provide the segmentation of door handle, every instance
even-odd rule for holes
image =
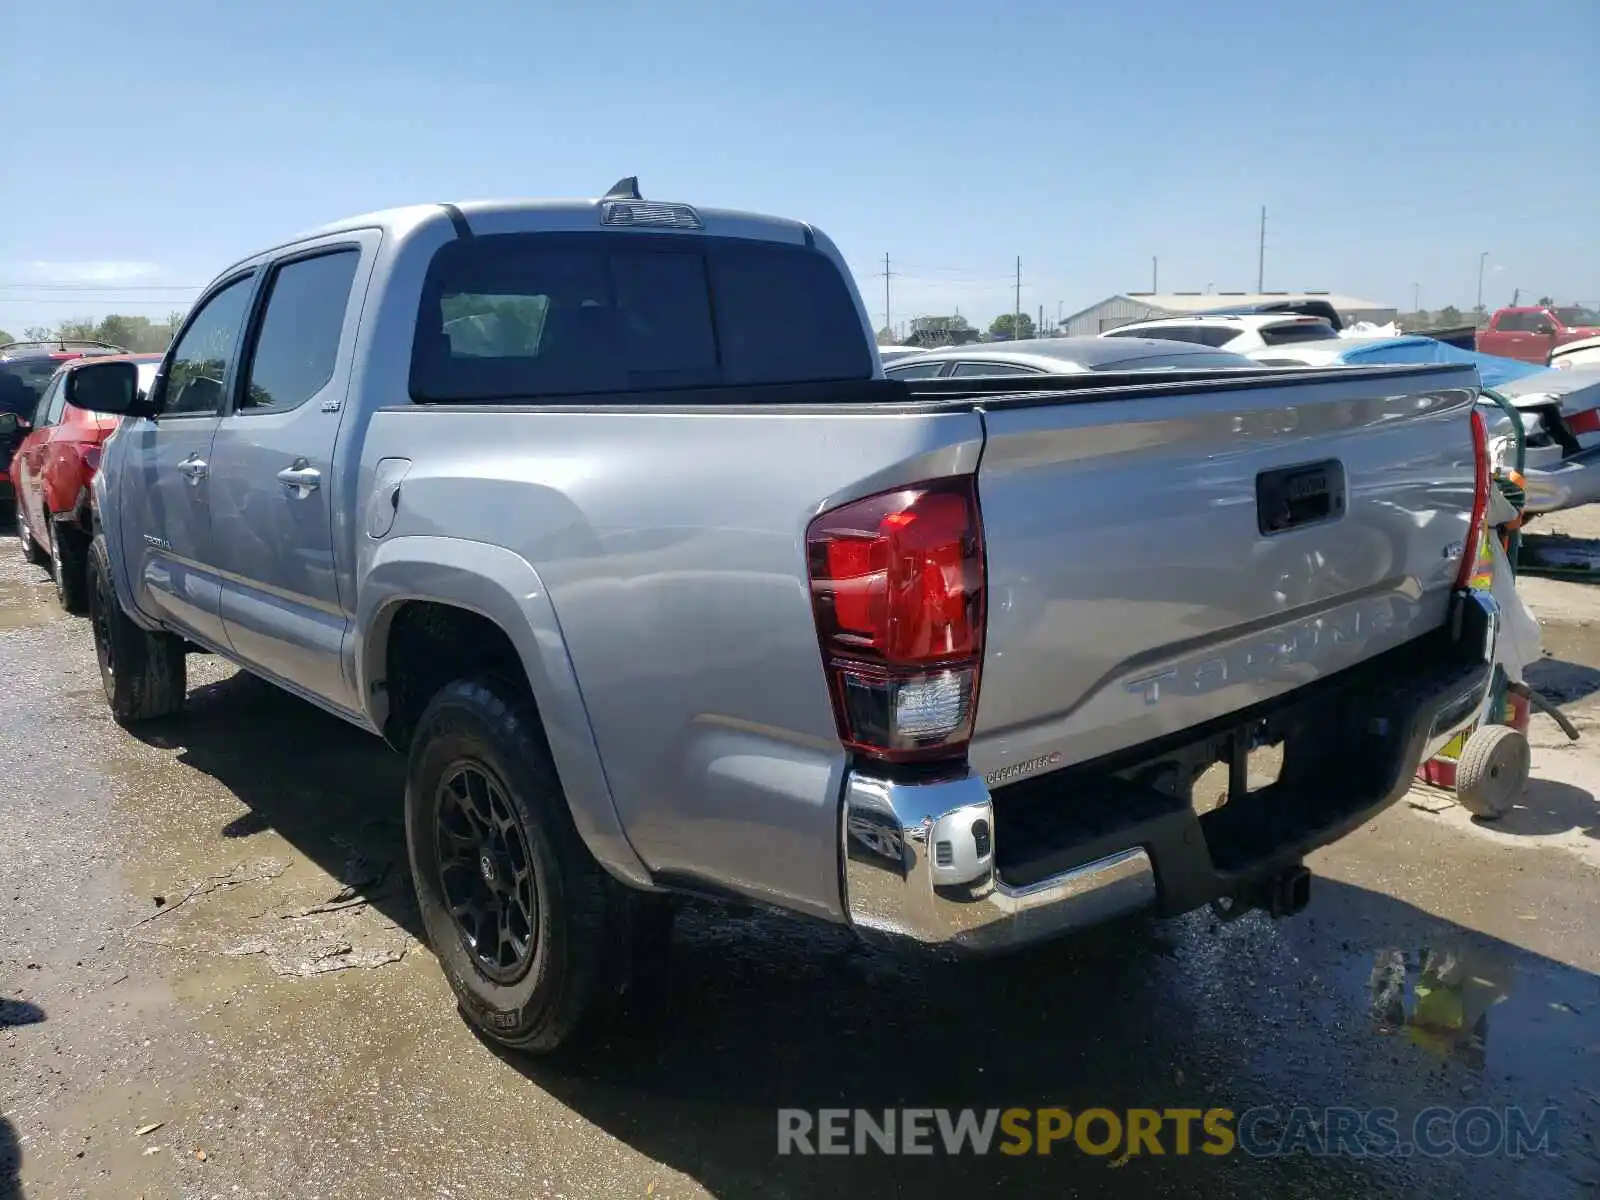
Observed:
[[[320,487],[321,472],[309,465],[307,459],[301,458],[295,460],[293,465],[278,472],[276,478],[285,485],[294,489],[298,498],[303,498]]]
[[[192,455],[178,463],[177,468],[190,484],[196,485],[208,475],[209,469],[208,463],[196,454]]]

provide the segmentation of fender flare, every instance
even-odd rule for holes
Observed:
[[[134,602],[134,594],[127,555],[123,552],[123,530],[117,515],[113,484],[107,482],[108,474],[104,469],[95,471],[90,484],[91,537],[97,531],[104,537],[111,569],[111,580],[118,604],[123,613],[139,628],[152,633],[162,632],[164,628],[141,613]]]
[[[407,601],[431,602],[458,607],[489,619],[507,635],[518,655],[538,709],[555,766],[579,835],[600,864],[625,883],[638,887],[652,887],[651,875],[627,838],[610,791],[579,684],[554,609],[534,567],[512,551],[486,543],[446,537],[418,535],[385,540],[370,555],[361,575],[356,616],[347,648],[347,665],[373,728],[382,729],[388,716],[388,693],[374,686],[386,673],[388,639],[393,619]]]

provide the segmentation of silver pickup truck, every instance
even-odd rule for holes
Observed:
[[[91,364],[71,375],[72,404],[125,416],[96,477],[88,591],[105,693],[119,722],[166,717],[184,704],[186,652],[209,650],[379,736],[409,755],[406,818],[413,877],[427,934],[471,1020],[506,1045],[547,1051],[622,989],[641,945],[660,946],[674,893],[734,898],[847,925],[870,937],[972,950],[1015,947],[1146,905],[1170,914],[1211,903],[1295,912],[1308,896],[1303,859],[1400,796],[1422,758],[1473,718],[1485,699],[1497,614],[1468,578],[1490,484],[1471,366],[1219,371],[900,383],[883,378],[863,305],[833,244],[802,222],[644,200],[626,183],[598,201],[419,205],[335,223],[230,266],[195,304],[145,397],[128,363]],[[1226,803],[1196,804],[1194,781],[1226,763]],[[1283,755],[1275,782],[1252,777],[1250,755],[1269,746]]]

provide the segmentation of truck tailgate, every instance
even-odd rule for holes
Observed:
[[[1153,385],[1102,398],[999,397],[984,404],[986,441],[978,476],[988,580],[987,641],[971,763],[992,781],[1099,757],[1244,709],[1415,638],[1442,623],[1470,520],[1475,478],[1470,418],[1477,378],[1469,368],[1353,369],[1309,378]]]

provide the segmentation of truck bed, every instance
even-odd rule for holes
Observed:
[[[1466,371],[1332,371],[1298,379],[1285,405],[1281,377],[1229,372],[1234,378],[1075,380],[1077,388],[995,396],[941,397],[983,408],[986,444],[977,479],[988,551],[988,641],[972,763],[983,774],[1051,756],[1067,764],[1127,748],[1265,701],[1312,680],[1395,648],[1442,622],[1472,507],[1474,468],[1468,420],[1476,379]],[[1269,528],[1267,508],[1287,489],[1315,487],[1278,528]]]

